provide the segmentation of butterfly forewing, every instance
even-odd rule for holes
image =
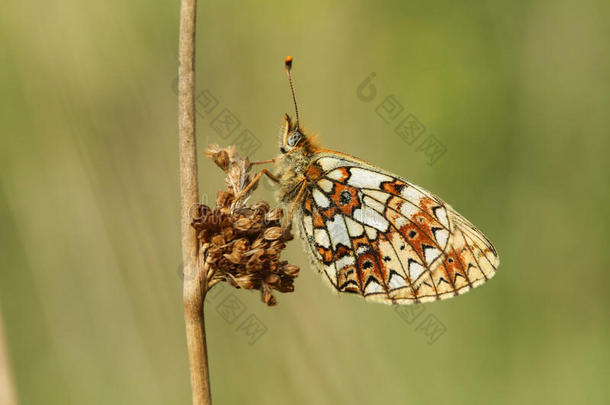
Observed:
[[[326,151],[315,154],[306,173],[307,191],[302,201],[298,221],[309,251],[318,268],[324,272],[332,286],[339,291],[359,294],[369,299],[390,303],[412,303],[449,298],[467,291],[492,277],[499,263],[497,251],[485,236],[441,199],[395,175],[353,157],[336,152]]]

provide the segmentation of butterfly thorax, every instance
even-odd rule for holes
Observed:
[[[299,186],[302,185],[303,181],[307,181],[312,168],[312,157],[314,154],[313,148],[303,147],[291,151],[284,154],[280,155],[276,161],[276,166],[275,170],[276,174],[279,178],[279,182],[280,186],[279,191],[278,200],[283,203],[294,200],[299,190]]]
[[[319,149],[312,136],[306,135],[302,129],[286,114],[282,132],[280,135],[280,149],[282,153],[276,160],[275,173],[279,179],[279,189],[278,200],[282,203],[286,203],[294,200],[298,193],[300,188],[304,181],[312,181],[312,174],[315,174],[315,169],[312,164],[313,157]]]

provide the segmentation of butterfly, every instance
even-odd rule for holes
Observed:
[[[296,118],[285,115],[280,136],[280,154],[277,158],[257,163],[275,162],[275,171],[261,170],[243,192],[247,192],[265,175],[279,185],[278,199],[281,204],[289,208],[287,218],[297,225],[302,239],[313,263],[337,292],[361,295],[367,300],[395,304],[410,304],[450,298],[468,291],[493,277],[499,265],[499,256],[492,243],[474,226],[440,198],[403,178],[348,154],[321,148],[300,126],[296,98],[291,73],[292,59],[289,55],[285,61]]]

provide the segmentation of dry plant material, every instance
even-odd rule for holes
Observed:
[[[279,208],[271,209],[268,202],[260,201],[250,206],[246,205],[250,192],[236,201],[236,196],[250,183],[249,171],[252,165],[247,158],[239,158],[234,146],[224,149],[212,144],[206,152],[206,156],[212,159],[226,174],[226,183],[227,189],[218,191],[215,209],[203,204],[198,204],[195,208],[192,225],[196,230],[200,246],[200,256],[207,273],[208,289],[219,282],[224,281],[237,288],[260,290],[264,302],[271,306],[277,303],[272,290],[285,293],[294,291],[294,280],[298,275],[299,267],[280,260],[280,254],[286,246],[286,242],[293,239],[290,228],[282,229],[283,210]]]

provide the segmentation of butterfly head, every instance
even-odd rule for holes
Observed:
[[[307,138],[300,127],[299,127],[297,122],[292,120],[288,114],[285,114],[283,123],[282,127],[280,143],[280,151],[285,154],[300,148],[307,143]]]

